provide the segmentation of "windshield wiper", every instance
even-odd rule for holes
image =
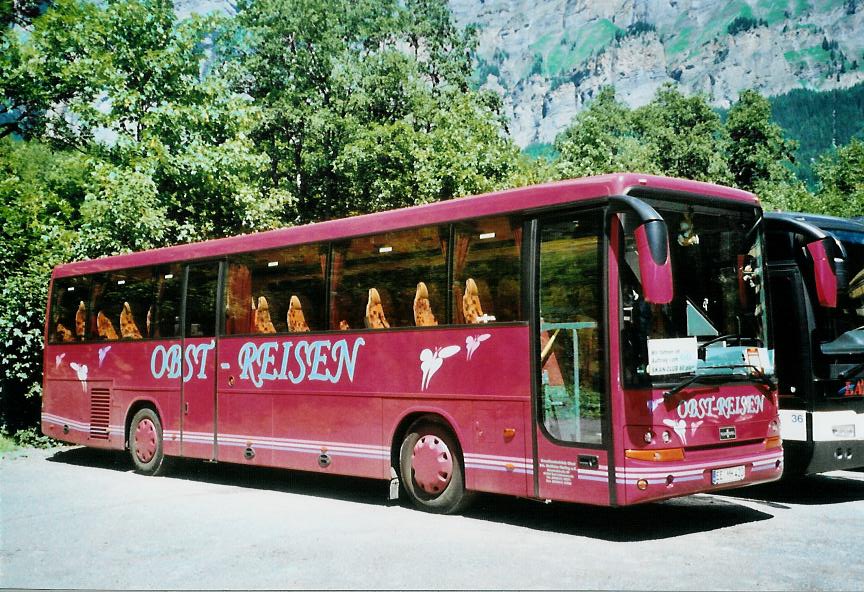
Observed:
[[[754,370],[755,372],[747,375],[723,374],[697,374],[686,379],[664,393],[663,396],[667,399],[676,395],[688,386],[696,382],[705,379],[725,381],[730,379],[737,380],[754,380],[775,390],[776,385],[764,372],[760,367],[750,364],[733,364],[731,365],[707,366],[700,368],[701,370],[714,369],[733,369],[746,368]]]
[[[702,381],[706,379],[716,380],[719,378],[728,378],[722,375],[711,375],[697,374],[686,379],[676,385],[667,391],[663,393],[663,397],[667,399],[674,396],[690,385],[696,382]]]
[[[846,370],[839,374],[838,373],[838,378],[842,380],[853,377],[853,375],[857,375],[864,367],[864,362]]]
[[[733,334],[726,334],[724,335],[720,335],[702,343],[698,345],[698,351],[704,351],[708,346],[718,342],[738,337],[740,342],[741,337],[737,335]]]

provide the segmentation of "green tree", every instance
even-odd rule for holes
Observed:
[[[7,138],[0,141],[0,218],[3,222],[0,232],[0,428],[16,429],[31,425],[38,419],[42,349],[42,336],[47,288],[51,270],[55,265],[70,258],[76,237],[77,208],[84,200],[88,176],[86,160],[79,154],[56,152],[43,144],[15,142]]]
[[[661,173],[656,157],[654,145],[644,139],[631,110],[616,100],[614,87],[608,86],[603,88],[586,109],[576,115],[571,126],[557,136],[554,145],[559,157],[555,163],[558,178],[577,177],[623,171],[637,171],[647,173]]]
[[[0,312],[2,399],[0,423],[11,427],[28,413],[8,415],[8,409],[34,409],[34,403],[24,395],[39,393],[45,301],[50,271],[57,263],[276,226],[290,194],[276,192],[264,193],[257,181],[269,167],[269,157],[257,149],[248,131],[258,112],[248,97],[237,96],[223,78],[229,57],[208,53],[210,39],[229,27],[214,19],[176,19],[171,2],[155,0],[112,0],[99,4],[75,0],[59,0],[34,19],[26,34],[10,27],[3,32],[0,60],[0,136],[18,135],[24,141],[5,140],[0,148],[0,213],[4,222],[0,244],[2,291]]]
[[[65,141],[78,135],[80,123],[75,120],[78,114],[72,114],[56,106],[80,103],[90,105],[96,100],[96,86],[90,83],[98,78],[101,65],[94,44],[98,43],[98,32],[88,25],[99,11],[95,5],[77,0],[60,0],[45,13],[35,19],[26,35],[12,27],[5,28],[0,46],[0,112],[3,116],[0,126],[0,137],[14,133],[25,137],[44,136],[50,131],[55,139]]]
[[[236,72],[237,90],[252,97],[261,111],[251,137],[268,155],[270,166],[264,182],[266,190],[288,191],[293,197],[284,217],[303,222],[457,196],[480,186],[500,186],[515,168],[519,154],[503,136],[503,126],[495,103],[468,88],[474,33],[456,29],[444,0],[361,2],[342,0],[266,0],[239,4],[240,67]],[[452,121],[461,124],[461,149],[451,149]],[[492,165],[472,156],[486,152],[506,160]],[[465,172],[466,162],[477,168]],[[488,176],[481,184],[476,177]]]
[[[864,141],[853,139],[850,143],[824,155],[819,159],[814,167],[818,180],[818,189],[816,195],[819,206],[814,212],[846,217],[861,216],[864,212]]]
[[[761,184],[779,184],[788,185],[794,181],[791,169],[797,144],[784,138],[782,128],[772,121],[770,102],[756,91],[746,90],[741,93],[737,102],[730,110],[725,126],[729,137],[728,157],[729,167],[737,186],[750,191],[755,191]]]
[[[663,175],[728,184],[733,179],[724,156],[728,140],[719,117],[701,95],[685,97],[671,83],[660,88],[652,102],[633,113],[641,137],[655,146],[654,159]]]

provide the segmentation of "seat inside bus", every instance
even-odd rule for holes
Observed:
[[[109,340],[118,340],[118,335],[112,322],[102,311],[99,311],[97,315],[97,333],[99,337]]]
[[[255,323],[255,331],[258,333],[275,333],[276,331],[275,327],[271,320],[269,304],[267,300],[264,296],[260,296],[258,300],[258,304],[257,308],[254,308],[254,300],[253,304]]]
[[[471,324],[486,323],[495,320],[495,317],[484,313],[481,305],[480,290],[476,282],[473,278],[467,278],[466,283],[465,292],[462,298],[462,306],[465,324]]]
[[[137,340],[142,339],[142,335],[136,323],[130,306],[128,302],[124,302],[120,317],[121,338]]]
[[[305,319],[300,299],[297,295],[291,295],[290,300],[289,309],[287,315],[287,321],[290,332],[308,332],[310,329]]]
[[[438,324],[432,311],[429,296],[428,289],[425,283],[421,281],[417,285],[413,306],[415,322],[416,326],[435,326]]]
[[[386,319],[381,301],[380,294],[376,288],[370,288],[366,309],[365,322],[367,328],[389,328],[390,326]]]

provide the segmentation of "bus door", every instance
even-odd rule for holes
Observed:
[[[183,324],[181,418],[181,452],[182,456],[214,460],[216,448],[215,414],[216,400],[216,337],[218,326],[218,287],[220,283],[220,263],[216,261],[188,264],[184,272]]]
[[[535,493],[541,498],[588,503],[608,504],[610,471],[607,450],[610,441],[607,424],[608,405],[605,336],[604,210],[590,209],[566,215],[539,219],[536,230],[539,266],[539,290],[536,301],[535,364],[536,419],[534,425],[536,448],[535,471]]]

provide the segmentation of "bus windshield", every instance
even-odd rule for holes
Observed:
[[[651,384],[677,382],[682,376],[711,375],[720,379],[773,373],[773,357],[768,350],[765,297],[763,287],[763,229],[761,214],[756,208],[731,209],[666,201],[646,200],[662,215],[667,224],[674,286],[674,298],[667,306],[646,303],[641,290],[636,242],[632,237],[633,216],[623,215],[624,233],[624,255],[620,265],[623,315],[623,340],[624,378],[628,386],[647,386]]]
[[[864,233],[836,230],[831,231],[842,244],[847,254],[846,267],[848,282],[838,296],[837,335],[854,330],[864,330]]]

